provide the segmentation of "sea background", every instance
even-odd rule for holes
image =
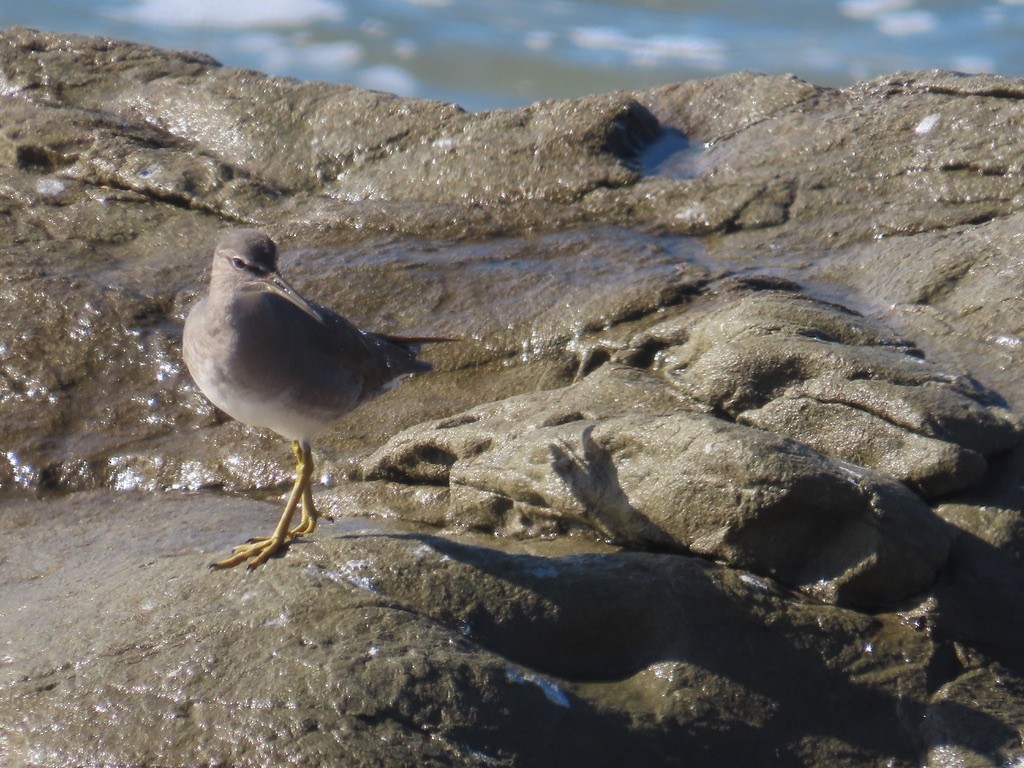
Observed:
[[[1024,0],[926,2],[911,0],[800,0],[796,2],[732,0],[673,2],[667,0],[97,0],[0,0],[0,27],[22,25],[47,30],[111,36],[159,46],[204,51],[227,65],[248,67],[273,74],[346,83],[413,96],[454,101],[471,110],[518,106],[543,99],[639,88],[747,69],[773,74],[792,73],[818,84],[840,86],[899,70],[940,68],[1018,76],[1024,74]]]

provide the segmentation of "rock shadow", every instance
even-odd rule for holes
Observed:
[[[630,755],[634,764],[739,765],[802,765],[845,756],[855,762],[884,757],[915,765],[922,748],[919,729],[930,691],[953,675],[953,659],[905,626],[897,632],[866,615],[812,602],[753,577],[690,557],[647,553],[584,554],[555,557],[503,552],[428,534],[402,534],[438,552],[447,563],[440,573],[419,572],[415,589],[383,580],[380,591],[447,625],[489,651],[566,684],[573,693],[566,718],[567,742],[557,748],[577,760],[583,756],[599,765],[623,764],[608,756]],[[433,591],[423,580],[450,580],[455,572],[474,582],[474,598],[461,604],[429,602],[415,596]],[[629,707],[623,707],[622,690],[631,692]]]

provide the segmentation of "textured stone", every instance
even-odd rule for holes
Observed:
[[[1024,272],[1020,269],[1022,80],[938,72],[897,74],[841,90],[751,73],[477,114],[444,104],[224,68],[208,57],[95,38],[15,29],[0,33],[0,394],[0,763],[12,765],[783,765],[1005,765],[1015,760],[1024,623],[1024,455],[1017,426],[1024,399]],[[227,421],[200,397],[180,367],[180,322],[197,297],[218,231],[240,223],[264,228],[281,243],[284,272],[305,293],[375,330],[459,337],[431,351],[436,370],[365,406],[318,446],[317,501],[339,519],[254,574],[212,574],[203,567],[249,533],[272,526],[278,506],[215,493],[273,496],[289,482],[284,441]]]
[[[929,585],[948,548],[948,535],[942,522],[906,488],[876,473],[828,458],[796,442],[704,414],[687,412],[672,401],[672,386],[658,377],[611,365],[547,397],[521,396],[408,430],[377,451],[363,466],[367,478],[450,486],[449,523],[516,535],[550,534],[581,528],[631,548],[688,550],[766,575],[826,600],[849,604],[893,603]]]
[[[828,455],[884,472],[932,498],[975,485],[986,472],[985,456],[1004,452],[1019,441],[1018,420],[1001,404],[995,394],[970,377],[952,374],[926,361],[913,346],[890,331],[840,307],[788,294],[764,292],[724,300],[687,330],[685,341],[660,351],[659,367],[692,397],[744,423],[792,437]]]
[[[933,697],[925,714],[922,730],[928,750],[924,764],[929,768],[952,768],[956,766],[1010,766],[1019,764],[1024,755],[1024,680],[999,665],[985,665],[967,671],[941,688]]]
[[[0,757],[6,765],[63,766],[71,764],[191,765],[218,764],[544,765],[579,759],[601,766],[675,763],[681,750],[698,767],[762,760],[854,766],[881,760],[905,767],[915,764],[914,731],[927,701],[927,671],[937,650],[928,635],[891,618],[876,618],[802,599],[747,574],[681,555],[618,552],[611,547],[558,541],[514,543],[483,536],[452,537],[365,521],[322,525],[320,535],[254,573],[212,571],[204,566],[237,530],[276,513],[272,505],[212,496],[83,493],[62,501],[20,502],[8,508],[0,526],[12,554],[0,575],[0,611],[18,622],[0,641]],[[806,702],[832,702],[807,735]],[[110,527],[116,529],[118,546],[110,547]]]

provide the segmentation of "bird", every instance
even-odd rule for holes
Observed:
[[[296,460],[295,480],[278,524],[269,536],[253,538],[233,549],[232,555],[210,565],[221,570],[247,562],[252,570],[289,545],[295,539],[313,533],[319,519],[334,519],[316,509],[312,498],[313,440],[336,425],[345,414],[390,388],[406,375],[431,371],[431,363],[417,359],[422,344],[454,340],[446,337],[409,337],[388,335],[361,330],[337,313],[303,297],[278,272],[276,243],[258,229],[231,229],[220,235],[215,247],[208,292],[191,308],[184,325],[182,345],[185,364],[199,389],[218,408],[231,417],[253,427],[269,429],[290,441]],[[296,510],[301,507],[301,519],[294,528],[290,527]]]

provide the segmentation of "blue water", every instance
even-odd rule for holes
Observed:
[[[206,51],[227,65],[250,67],[274,74],[347,83],[409,95],[455,101],[470,109],[515,106],[541,99],[648,86],[746,69],[776,74],[793,73],[819,84],[842,85],[897,70],[943,68],[1018,76],[1024,74],[1024,0],[985,2],[929,2],[910,0],[802,0],[795,2],[733,0],[678,2],[663,0],[237,0],[0,0],[0,28],[19,24],[43,29],[105,35],[169,47]]]

